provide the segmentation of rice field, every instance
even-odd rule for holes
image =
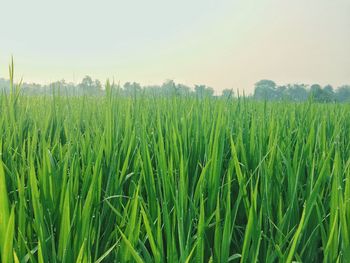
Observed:
[[[14,84],[11,95],[0,94],[0,247],[1,262],[249,262],[350,262],[350,104],[336,104],[260,102],[242,98],[231,99],[180,97],[121,96],[107,84],[105,97],[68,97],[58,93],[51,96],[22,96]]]

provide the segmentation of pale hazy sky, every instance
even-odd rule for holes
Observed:
[[[248,92],[253,91],[253,84],[260,79],[267,78],[282,84],[295,82],[339,85],[350,83],[350,0],[214,0],[164,0],[114,1],[62,0],[58,1],[38,0],[25,1],[7,0],[0,0],[0,77],[8,78],[8,64],[13,53],[18,78],[23,77],[26,82],[46,83],[61,79],[78,82],[87,74],[100,79],[112,78],[123,83],[127,81],[136,81],[142,84],[162,83],[166,78],[190,85],[204,83],[219,91],[225,88],[244,89]]]

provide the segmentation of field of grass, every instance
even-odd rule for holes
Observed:
[[[1,262],[249,262],[350,262],[350,105],[303,103],[267,103],[241,99],[235,100],[187,97],[156,98],[141,96],[123,97],[107,88],[105,97],[67,97],[58,95],[35,97],[19,96],[14,86],[12,95],[0,95],[0,248]]]

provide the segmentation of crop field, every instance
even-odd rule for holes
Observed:
[[[0,94],[0,248],[1,262],[240,262],[350,262],[350,104],[338,104],[262,102],[245,99],[200,98],[193,96],[153,97],[140,94],[128,97],[119,94],[107,85],[105,96],[83,96],[77,97],[54,94],[50,96],[20,96],[18,87],[13,86],[11,94]]]

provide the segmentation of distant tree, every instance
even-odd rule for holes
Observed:
[[[207,87],[205,91],[205,95],[211,97],[214,95],[214,89],[211,87]]]
[[[320,93],[322,89],[322,87],[318,84],[312,84],[310,87],[310,92],[313,93]]]
[[[126,95],[130,95],[134,96],[142,90],[140,89],[142,89],[140,84],[135,82],[131,83],[130,82],[126,82],[123,87],[124,87],[124,91]]]
[[[99,80],[97,80],[93,81],[91,77],[87,75],[86,75],[78,85],[78,88],[85,94],[97,94],[102,88],[102,86]]]
[[[232,98],[234,97],[234,93],[233,89],[224,89],[222,92],[222,97],[227,98]]]
[[[80,83],[83,88],[87,88],[88,89],[92,87],[93,85],[93,81],[91,77],[87,75],[82,79],[82,82]]]
[[[312,86],[311,84],[310,91],[310,97],[314,100],[319,102],[323,102],[322,99],[322,87],[318,84],[313,84]]]
[[[322,89],[322,87],[318,84],[312,84],[310,88],[310,95],[313,100],[319,102],[329,102],[334,101],[334,94],[333,89],[330,85],[326,86],[326,88]]]
[[[336,100],[340,102],[350,102],[350,85],[343,85],[336,90],[335,95]]]
[[[323,88],[324,90],[325,91],[329,93],[334,93],[334,90],[332,86],[328,84],[329,85],[327,85]]]
[[[168,95],[176,95],[178,94],[176,85],[174,81],[172,80],[168,80],[166,81],[162,84],[161,88],[164,93]]]
[[[307,86],[304,84],[294,84],[292,85],[288,85],[287,92],[288,99],[292,100],[293,101],[306,101],[308,97],[308,95]]]
[[[275,97],[280,100],[282,99],[286,99],[288,98],[287,89],[288,89],[287,86],[283,85],[282,86],[278,86],[276,89],[275,93]]]
[[[98,90],[102,90],[102,85],[100,81],[100,80],[97,79],[94,81],[94,85]]]
[[[164,95],[164,93],[159,85],[151,85],[143,87],[143,89],[145,93],[145,94],[153,96]]]
[[[335,95],[333,87],[331,85],[327,85],[323,88],[324,94],[325,99],[326,97],[326,101],[335,101]]]
[[[276,90],[276,84],[274,81],[264,79],[266,80],[261,80],[255,84],[254,97],[255,99],[266,100],[274,100],[278,98],[278,96]]]
[[[188,95],[190,95],[191,91],[190,87],[187,86],[183,84],[178,84],[176,85],[177,93],[183,96]]]
[[[195,85],[195,89],[194,87],[195,93],[198,95],[196,96],[203,97],[205,94],[205,89],[206,89],[205,85]]]
[[[197,96],[201,98],[205,97],[209,97],[213,96],[214,92],[215,91],[211,88],[204,85],[195,85],[194,88],[194,90]]]
[[[213,96],[214,92],[213,88],[205,86],[206,85],[195,85],[195,92],[198,97],[209,97]]]

